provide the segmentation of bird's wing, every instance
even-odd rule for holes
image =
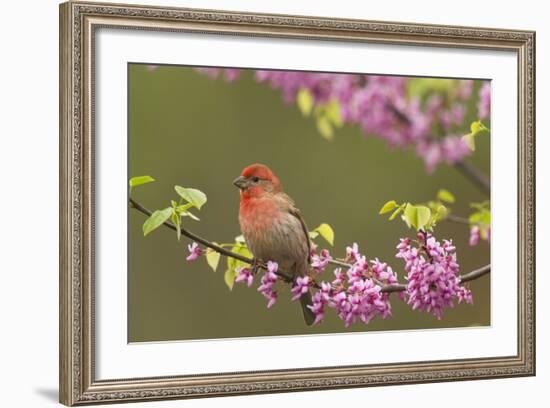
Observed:
[[[289,209],[290,214],[296,217],[300,222],[306,239],[308,251],[308,264],[311,260],[310,258],[311,248],[311,241],[309,236],[309,232],[305,222],[301,214],[299,209],[292,205]]]
[[[311,262],[311,255],[310,257],[311,249],[311,241],[309,235],[309,231],[300,211],[296,206],[292,198],[283,192],[280,192],[275,196],[278,200],[280,206],[290,214],[298,219],[301,225],[307,243],[308,257],[308,263]]]

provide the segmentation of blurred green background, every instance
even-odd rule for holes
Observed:
[[[165,208],[176,195],[172,187],[176,184],[200,189],[208,195],[208,202],[198,214],[200,222],[184,219],[186,227],[211,241],[230,242],[240,233],[238,221],[239,194],[232,181],[246,165],[256,162],[268,164],[281,179],[284,188],[301,210],[310,229],[326,221],[336,230],[334,255],[343,256],[346,246],[355,241],[368,258],[377,257],[391,264],[403,282],[403,262],[395,257],[395,247],[401,237],[414,234],[403,222],[378,215],[378,209],[388,200],[420,202],[432,199],[440,188],[447,188],[458,197],[453,212],[466,217],[470,212],[469,203],[487,198],[451,166],[440,165],[432,175],[427,174],[422,160],[409,151],[392,150],[381,140],[363,135],[357,126],[346,126],[336,131],[334,142],[328,142],[319,135],[313,119],[304,118],[296,106],[284,104],[280,93],[254,81],[251,71],[232,84],[221,79],[212,80],[188,67],[160,66],[154,70],[140,64],[129,64],[129,177],[151,174],[158,182],[136,188],[131,195],[150,210]],[[218,272],[213,272],[203,259],[190,263],[186,261],[188,240],[177,241],[174,231],[161,227],[144,238],[141,228],[146,216],[129,208],[128,258],[129,342],[180,340],[384,330],[422,329],[490,325],[490,275],[471,283],[475,305],[459,305],[447,311],[440,322],[431,314],[413,311],[395,296],[392,303],[394,317],[384,320],[377,318],[367,325],[357,323],[346,330],[331,308],[327,311],[324,322],[314,327],[305,326],[298,303],[290,301],[290,289],[279,294],[279,300],[271,310],[266,309],[266,300],[254,289],[238,283],[230,292],[224,282],[225,259],[221,259]],[[476,247],[468,246],[468,226],[443,221],[436,229],[437,239],[452,238],[456,244],[459,264],[463,273],[489,263],[490,247],[484,240]],[[475,154],[468,159],[488,175],[490,170],[490,137],[478,137]],[[466,123],[476,119],[471,114]]]

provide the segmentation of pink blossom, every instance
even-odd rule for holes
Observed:
[[[399,251],[395,256],[404,260],[408,283],[406,292],[408,297],[407,303],[412,306],[413,310],[419,310],[434,314],[438,319],[442,319],[444,308],[453,307],[453,301],[454,297],[468,301],[473,301],[470,293],[460,286],[458,276],[459,266],[456,260],[456,249],[450,240],[440,244],[431,234],[419,232],[420,247],[413,247],[410,240],[402,240],[397,247]]]
[[[296,98],[299,92],[305,89],[311,94],[316,105],[337,100],[342,120],[346,123],[358,126],[365,135],[373,136],[383,139],[392,147],[401,148],[411,147],[425,162],[427,170],[431,171],[442,162],[453,164],[472,153],[451,133],[464,133],[468,127],[464,122],[466,113],[466,105],[472,93],[473,80],[454,81],[444,100],[441,92],[431,91],[425,103],[418,97],[409,95],[408,84],[416,78],[373,75],[265,70],[256,70],[255,75],[256,81],[267,84],[281,93],[284,101],[289,104],[296,103]],[[239,77],[240,71],[232,69],[206,68],[196,69],[215,79],[222,70],[227,80],[232,81]],[[490,101],[490,89],[487,82],[481,89],[479,111],[482,118],[488,116]],[[433,134],[433,129],[444,129],[440,134]]]
[[[311,280],[309,276],[305,276],[303,277],[298,277],[295,282],[291,290],[292,295],[293,295],[292,299],[293,301],[298,299],[303,295],[309,291],[309,286],[311,282]]]
[[[271,308],[277,300],[277,293],[273,288],[277,280],[277,277],[276,273],[278,269],[278,265],[276,262],[268,261],[267,266],[267,270],[264,274],[261,279],[261,284],[257,289],[268,301],[267,308]]]
[[[219,68],[195,68],[195,71],[202,73],[206,75],[211,79],[216,79],[222,70]]]
[[[336,268],[334,271],[335,278],[332,282],[332,283],[334,286],[338,286],[343,284],[346,278],[346,274],[342,271],[342,268]]]
[[[254,277],[251,269],[249,268],[243,267],[238,270],[238,274],[235,280],[235,282],[239,283],[242,282],[246,282],[247,286],[250,287],[252,286]]]
[[[458,97],[462,100],[466,100],[470,98],[472,94],[473,88],[473,81],[471,80],[461,80],[458,86],[457,93]]]
[[[359,252],[358,245],[357,243],[353,243],[351,247],[346,247],[346,254],[347,258],[348,258],[355,261],[359,256]]]
[[[478,114],[479,119],[485,119],[489,117],[490,113],[491,101],[491,84],[487,80],[481,87],[479,91]]]
[[[318,273],[320,273],[324,271],[328,265],[332,258],[328,250],[326,249],[322,249],[319,255],[315,254],[311,257],[311,267]]]
[[[196,242],[192,242],[194,243],[188,245],[188,249],[190,253],[191,254],[187,256],[186,260],[189,261],[194,261],[200,257],[204,252],[198,245]]]
[[[319,323],[323,320],[324,316],[324,308],[331,300],[331,293],[332,289],[330,284],[326,282],[322,282],[320,290],[314,293],[312,297],[312,305],[307,306],[311,309],[315,316],[314,325]]]
[[[458,302],[459,303],[460,303],[464,302],[469,304],[473,304],[473,296],[471,290],[468,289],[462,286],[462,288],[461,286],[457,292]]]
[[[232,82],[236,80],[240,77],[241,73],[241,70],[239,69],[225,69],[224,72],[224,76],[227,82]]]
[[[480,237],[480,229],[478,225],[475,225],[470,228],[469,245],[471,246],[475,246],[479,243]]]

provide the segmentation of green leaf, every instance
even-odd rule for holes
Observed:
[[[417,206],[417,228],[418,230],[423,229],[426,224],[428,223],[431,216],[431,212],[429,208],[425,206]]]
[[[157,228],[169,219],[173,213],[173,207],[169,207],[162,210],[156,210],[144,223],[142,229],[145,237],[147,235],[151,232]]]
[[[147,176],[138,176],[130,178],[129,183],[130,188],[145,184],[150,183],[155,181],[155,179],[150,176],[146,175]]]
[[[181,235],[181,218],[177,213],[173,211],[171,217],[173,222],[176,226],[176,228],[177,240],[180,241]]]
[[[436,92],[442,93],[449,92],[456,83],[456,80],[445,79],[435,78],[415,78],[408,81],[406,86],[407,90],[408,96],[413,97],[423,97],[429,93]]]
[[[408,203],[404,211],[404,216],[405,220],[409,226],[413,226],[415,229],[419,230],[423,229],[430,220],[431,212],[429,208],[421,205],[417,206],[412,205]]]
[[[189,203],[182,205],[180,205],[176,206],[176,211],[179,213],[187,212],[189,209],[193,207],[193,204]]]
[[[437,198],[441,201],[447,202],[452,204],[453,203],[455,202],[455,198],[453,194],[447,190],[445,189],[440,189],[437,194]]]
[[[228,268],[224,273],[224,281],[230,290],[232,290],[237,274],[237,273],[234,268]]]
[[[490,211],[486,210],[484,210],[471,214],[469,218],[469,222],[472,224],[477,224],[481,225],[490,226],[491,222],[491,215]]]
[[[480,212],[478,212],[471,214],[469,217],[469,223],[473,225],[481,222],[481,218],[482,216]]]
[[[408,227],[415,226],[416,214],[416,209],[412,204],[408,203],[407,203],[404,209],[403,218]]]
[[[340,109],[340,104],[335,98],[325,105],[325,115],[331,123],[337,127],[343,127],[343,121]]]
[[[245,257],[252,258],[252,254],[246,245],[247,244],[239,244],[234,247],[233,248],[233,252],[235,252]],[[248,266],[248,264],[239,260],[235,260],[236,266],[236,267],[247,266]]]
[[[187,216],[193,219],[193,220],[200,221],[200,219],[195,215],[189,211],[188,210],[194,206],[192,203],[186,203],[188,204],[180,205],[175,207],[175,210],[179,216]]]
[[[480,235],[482,239],[483,240],[487,240],[489,236],[489,228],[486,226],[481,226],[480,229]]]
[[[323,223],[317,227],[314,231],[314,232],[318,232],[332,247],[334,244],[334,232],[332,228],[329,224],[325,223]]]
[[[314,103],[313,96],[307,89],[303,88],[298,91],[296,98],[296,102],[301,112],[304,116],[310,116]]]
[[[448,212],[447,208],[443,205],[442,206],[441,204],[436,207],[432,207],[430,208],[431,214],[429,220],[426,224],[424,228],[427,230],[432,231],[439,221],[443,219],[447,216]]]
[[[150,183],[155,181],[155,179],[150,176],[146,175],[148,176],[138,176],[130,178],[129,182],[130,192],[131,194],[133,187],[134,187],[145,184]]]
[[[471,123],[470,128],[472,134],[475,135],[481,131],[482,129],[481,122],[479,121],[475,121]]]
[[[470,128],[472,134],[475,135],[476,135],[481,132],[485,131],[489,132],[490,130],[479,120],[471,123]]]
[[[197,189],[191,188],[186,188],[179,186],[175,186],[175,190],[179,196],[186,200],[199,210],[206,202],[207,198],[206,194],[201,191]]]
[[[216,272],[220,259],[221,254],[213,250],[208,250],[206,254],[206,260],[208,264],[212,269],[215,273]]]
[[[312,240],[318,237],[319,235],[319,233],[315,231],[309,231],[309,236],[311,240],[312,238]]]
[[[248,264],[239,260],[227,256],[227,269],[224,274],[224,280],[229,289],[232,290],[235,279],[237,275],[237,269],[242,267],[249,266]],[[237,243],[232,249],[231,251],[246,257],[252,258],[252,255],[248,248],[245,244]]]
[[[481,211],[484,210],[488,210],[490,207],[490,202],[487,200],[480,203],[470,203],[470,207]]]
[[[448,215],[449,211],[444,205],[441,205],[437,207],[436,214],[439,219],[443,219],[444,218]]]
[[[236,237],[235,238],[235,242],[240,243],[245,243],[245,240],[244,235],[240,234],[242,235],[240,235]]]
[[[462,139],[466,144],[471,151],[475,151],[475,137],[474,135],[470,133],[463,136]]]
[[[185,211],[180,213],[181,216],[187,216],[191,218],[196,221],[200,221],[200,218],[199,218],[195,215],[189,211]]]
[[[479,120],[471,123],[470,127],[471,133],[468,134],[463,136],[463,139],[470,149],[470,150],[475,151],[475,137],[481,132],[485,131],[489,132],[490,130]]]
[[[393,212],[389,218],[390,221],[394,219],[399,213],[403,211],[405,207],[403,205],[401,206],[400,206]]]
[[[381,215],[391,211],[398,207],[398,204],[393,200],[386,202],[380,210],[379,213]]]
[[[334,138],[334,133],[332,125],[330,121],[327,117],[323,116],[321,116],[317,118],[316,122],[317,128],[319,132],[323,138],[331,142]]]

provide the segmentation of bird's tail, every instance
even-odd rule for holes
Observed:
[[[312,300],[310,292],[308,291],[300,297],[300,301],[304,319],[306,324],[310,326],[314,323],[315,319],[315,316],[311,309],[307,306],[312,306]]]

